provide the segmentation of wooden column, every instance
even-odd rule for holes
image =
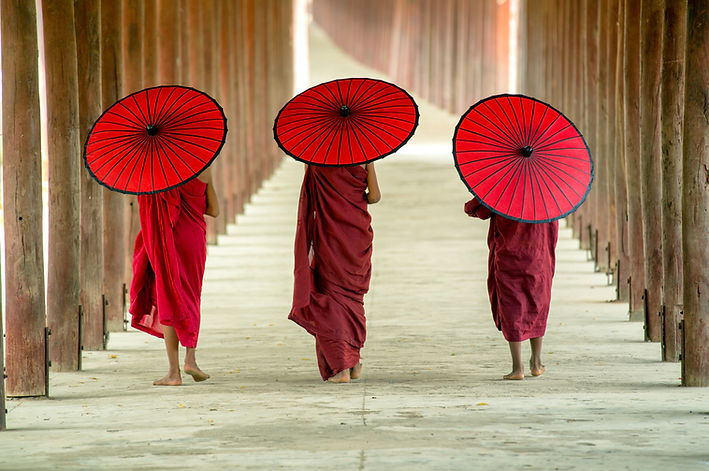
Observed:
[[[157,0],[157,37],[158,41],[156,46],[157,50],[157,72],[158,82],[162,85],[171,85],[176,84],[178,74],[177,65],[179,50],[179,38],[178,34],[179,20],[178,10],[175,6],[174,0]]]
[[[617,14],[618,33],[616,39],[615,93],[616,91],[615,112],[616,120],[614,124],[617,131],[614,166],[615,207],[616,211],[617,254],[615,279],[618,291],[618,300],[625,302],[629,301],[630,293],[628,281],[630,276],[630,244],[628,240],[628,207],[625,168],[625,132],[624,128],[625,118],[625,94],[624,79],[625,75],[623,67],[625,54],[625,30],[624,19],[625,15],[624,0],[613,0]]]
[[[52,334],[50,338],[50,359],[54,370],[61,371],[73,371],[79,368],[79,328],[80,212],[80,149],[79,140],[77,54],[74,27],[73,0],[43,0],[42,5],[47,98],[47,125],[49,188],[47,322]]]
[[[126,249],[127,230],[125,226],[127,203],[125,196],[117,192],[106,190],[103,194],[104,292],[106,297],[107,326],[109,331],[123,331]],[[121,21],[121,3],[113,0],[101,0],[101,64],[102,103],[105,110],[122,97],[122,84]]]
[[[624,127],[625,169],[628,204],[628,233],[630,264],[630,279],[631,287],[629,305],[629,312],[632,319],[641,320],[643,311],[643,290],[645,285],[641,197],[640,170],[640,109],[640,0],[625,0],[624,57]]]
[[[126,96],[143,89],[143,46],[142,35],[144,19],[142,0],[123,0],[122,23],[122,65],[123,71],[122,96]],[[136,196],[132,195],[124,195],[127,207],[125,225],[126,229],[125,266],[124,281],[129,288],[132,277],[132,263],[134,244],[140,228],[139,210]]]
[[[38,52],[35,3],[22,0],[2,0],[0,4],[2,37],[2,63],[3,193],[5,245],[6,306],[5,315],[6,329],[7,381],[7,396],[41,396],[45,394],[45,295],[43,262],[42,183],[40,136],[40,108],[38,90]]]
[[[601,98],[606,91],[608,68],[605,63],[599,65],[599,50],[605,50],[606,35],[601,34],[600,28],[608,26],[599,24],[599,16],[600,2],[593,0],[586,0],[584,13],[585,21],[583,30],[585,38],[581,43],[585,54],[584,90],[584,99],[586,105],[583,109],[583,119],[578,125],[583,125],[582,132],[588,144],[594,163],[595,174],[587,204],[591,206],[592,221],[598,231],[599,236],[605,236],[605,230],[600,221],[600,215],[607,210],[607,206],[602,201],[607,194],[607,175],[603,164],[609,157],[604,146],[607,137],[605,133],[601,135],[597,131],[599,123],[605,123],[608,118],[607,102]]]
[[[709,20],[705,0],[689,0],[687,20],[686,69],[683,147],[683,253],[685,262],[683,266],[684,289],[683,293],[684,307],[684,346],[682,358],[683,367],[682,384],[686,386],[709,386],[709,117],[707,101],[709,94]]]
[[[604,163],[606,174],[606,181],[607,197],[605,203],[606,211],[601,210],[600,217],[606,218],[607,236],[602,253],[606,261],[600,265],[613,275],[613,280],[617,285],[616,261],[618,257],[618,236],[616,224],[617,217],[617,207],[615,181],[616,161],[620,158],[617,149],[618,131],[617,124],[617,91],[615,85],[618,29],[617,14],[617,0],[603,0],[600,5],[599,20],[604,45],[601,49],[599,57],[608,58],[602,62],[599,60],[600,71],[606,69],[600,88],[599,99],[606,103],[606,112],[607,116],[603,122],[599,117],[596,130],[596,141],[599,148],[603,148],[606,156]]]
[[[684,106],[686,23],[687,7],[686,2],[665,1],[664,14],[664,27],[662,51],[661,106],[662,190],[662,200],[663,290],[663,361],[678,361],[681,351],[681,332],[678,328],[683,294],[682,265],[682,141]]]
[[[664,0],[641,0],[641,47],[640,116],[640,166],[641,196],[645,285],[645,304],[647,311],[646,337],[651,341],[658,342],[662,340],[661,298],[663,280],[662,261],[662,193],[660,131],[660,88],[662,37],[663,9]]]
[[[152,87],[159,84],[158,73],[158,49],[157,16],[157,0],[143,0],[143,7],[144,21],[142,33],[143,33],[143,68],[142,72],[143,76],[143,87]]]
[[[235,124],[233,108],[232,89],[234,78],[234,73],[232,65],[232,51],[231,32],[233,27],[230,23],[233,6],[232,2],[224,2],[216,5],[219,24],[219,45],[220,55],[218,71],[220,102],[227,117],[227,127],[232,128]],[[226,141],[218,159],[222,160],[222,189],[223,201],[222,206],[224,214],[222,219],[224,222],[223,233],[226,233],[226,224],[234,223],[236,219],[236,202],[234,173],[235,159],[235,136],[228,131]]]
[[[103,187],[97,183],[83,167],[83,158],[80,162],[81,199],[80,284],[80,301],[83,311],[83,337],[79,340],[86,350],[97,350],[103,348],[104,342],[103,298],[103,272],[104,268],[102,235],[103,223]],[[89,130],[102,111],[101,92],[100,19],[100,3],[92,0],[75,0],[74,5],[74,12],[76,35],[79,105],[79,142],[83,145],[86,141]]]

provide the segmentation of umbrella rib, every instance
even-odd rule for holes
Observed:
[[[552,159],[540,159],[540,164],[543,164],[551,168],[559,169],[560,171],[564,171],[562,167],[566,167],[581,173],[586,176],[590,174],[589,173],[564,161],[560,161]],[[585,183],[579,180],[567,173],[570,177],[575,179],[579,184],[585,185]]]
[[[120,155],[116,155],[116,160],[113,165],[105,174],[107,176],[111,174],[122,162],[124,156],[128,156],[118,174],[110,186],[116,187],[116,183],[120,178],[123,174],[128,166],[133,161],[138,159],[140,154],[133,152],[133,149],[139,149],[141,142],[136,142],[131,149],[128,149]],[[100,168],[104,167],[102,165]]]
[[[127,120],[126,116],[117,112],[113,109],[109,109],[105,115],[114,115],[121,118],[126,119],[131,126],[132,129],[141,129],[141,126],[144,122],[144,116],[139,116],[130,108],[126,106],[124,102],[121,101],[116,104],[119,105],[131,114],[138,122],[138,123],[131,120]],[[110,124],[121,125],[121,123],[117,123],[109,121],[103,121],[103,123]],[[137,102],[134,97],[132,97],[136,104],[137,106]],[[124,126],[127,124],[123,124]]]
[[[466,132],[490,140],[492,144],[496,144],[502,147],[509,147],[509,142],[502,141],[497,139],[497,135],[493,136],[486,136],[477,132],[464,130]],[[470,139],[466,139],[458,137],[456,140],[458,142],[469,142],[479,144],[483,143],[482,142],[475,140]]]
[[[363,123],[361,124],[353,120],[352,123],[353,128],[357,129],[362,136],[366,139],[379,155],[382,153],[370,138],[368,133],[376,137],[386,146],[386,142],[382,139],[375,133],[372,133],[369,129],[365,129]]]
[[[504,178],[514,166],[518,163],[517,160],[513,160],[509,159],[511,160],[504,161],[503,165],[498,168],[494,170],[488,175],[484,178],[476,183],[473,188],[477,187],[493,176],[506,169],[506,171],[500,179]],[[478,171],[483,169],[479,169],[463,176],[466,178],[471,176]],[[485,195],[489,194],[489,191],[492,191],[492,187]],[[487,167],[484,169],[488,169]]]
[[[571,140],[580,138],[578,134],[574,134],[574,135],[550,142],[543,145],[537,146],[536,149],[543,150],[581,150],[581,149],[585,150],[585,146],[582,148],[556,148],[551,146]]]
[[[368,87],[362,91],[361,95],[355,100],[354,97],[350,108],[358,108],[362,105],[362,100],[367,100],[367,94],[373,87],[382,82],[370,79],[365,79],[365,81],[372,81],[368,85]],[[364,80],[363,83],[364,85]]]
[[[477,186],[484,181],[503,170],[504,168],[508,168],[499,180],[498,178],[498,182],[505,177],[513,170],[516,174],[516,169],[519,165],[519,160],[511,161],[503,167],[494,171],[487,177],[479,182],[476,186]],[[506,190],[510,183],[511,179],[508,179],[506,183],[504,188],[502,189],[501,194],[505,194]],[[485,195],[480,199],[484,199],[492,191],[494,187],[491,187]]]
[[[362,99],[365,100],[358,104],[358,109],[363,110],[368,110],[374,108],[378,108],[381,104],[388,103],[399,100],[407,100],[405,101],[410,102],[409,98],[401,97],[390,99],[386,98],[400,93],[400,90],[396,89],[380,94],[374,94]],[[384,92],[384,90],[378,90],[376,93]]]
[[[547,167],[540,162],[539,168],[540,172],[544,172],[544,175],[549,177],[545,179],[545,183],[550,190],[551,194],[551,189],[546,181],[551,181],[560,193],[569,204],[572,208],[574,205],[568,197],[564,191],[557,182],[553,174],[550,173]],[[561,209],[555,198],[555,203],[560,213]],[[572,191],[578,196],[580,196],[575,192],[572,187]]]
[[[532,163],[537,170],[534,175],[535,175],[537,181],[537,185],[541,195],[543,191],[541,184],[542,182],[547,190],[549,194],[553,196],[553,192],[549,186],[547,179],[542,179],[538,173],[543,172],[547,174],[545,170],[539,166],[539,162],[535,161]],[[549,210],[546,199],[542,197],[542,201],[547,218],[548,220],[550,217]],[[554,197],[552,200],[556,206],[559,213],[561,213],[561,209],[558,203]]]
[[[377,124],[381,126],[388,126],[392,128],[407,132],[410,131],[410,130],[412,126],[401,127],[397,126],[393,123],[391,123],[387,120],[375,119],[367,119],[367,121],[373,124]],[[368,118],[359,116],[355,119],[359,119]],[[399,120],[397,121],[402,121],[406,122],[403,120]]]
[[[165,155],[168,162],[172,167],[175,173],[179,179],[184,181],[185,177],[183,177],[176,167],[172,161],[172,159],[168,158],[168,149],[174,155],[188,168],[192,170],[193,168],[177,151],[173,149],[173,145],[174,144],[168,141],[159,141],[160,146],[164,149],[163,151]],[[204,161],[195,155],[185,151],[189,155],[200,162],[204,165],[210,163]],[[167,182],[167,176],[165,173],[163,167],[163,173],[165,177],[165,181]],[[174,146],[178,149],[185,150],[178,146]]]
[[[119,140],[120,145],[110,149],[110,153],[114,153],[120,149],[126,149],[120,152],[128,152],[138,147],[143,140],[145,136],[137,136],[129,140]],[[93,164],[107,156],[110,158],[95,170],[100,170],[113,159],[119,157],[121,157],[125,154],[114,155],[112,156],[106,152],[102,152],[99,156],[93,157],[96,153],[110,147],[111,143],[97,149],[93,149],[90,153],[92,157],[91,162]],[[87,154],[87,161],[89,156]]]
[[[168,105],[165,102],[161,114],[155,125],[159,127],[168,126],[173,126],[178,125],[185,120],[192,118],[192,117],[204,113],[202,112],[196,113],[193,111],[204,105],[210,105],[206,102],[199,102],[192,104],[190,103],[201,97],[193,96],[190,97],[185,101],[179,104],[177,100],[181,99],[185,94],[184,92],[182,95],[176,98],[177,99]],[[212,113],[217,110],[216,108],[211,108],[203,112]]]
[[[314,156],[319,150],[324,143],[330,133],[333,132],[337,124],[334,119],[329,123],[323,124],[320,129],[315,131],[307,136],[308,138],[313,135],[317,133],[314,139],[310,141],[311,143],[319,141],[318,145],[312,153],[311,156]],[[305,142],[305,139],[303,139],[298,142]],[[308,160],[312,162],[311,158],[306,160]],[[308,147],[305,148],[308,150]]]
[[[519,149],[525,145],[521,140],[521,137],[518,133],[508,114],[502,107],[499,101],[495,100],[494,102],[497,106],[499,108],[500,112],[507,122],[507,125],[501,118],[500,121],[505,127],[505,128],[512,137],[513,140]],[[485,102],[486,106],[492,111],[492,107]],[[512,111],[514,114],[514,109]]]
[[[337,134],[337,128],[341,126],[341,124],[335,121],[330,131],[326,134],[325,140],[330,135],[329,143],[325,152],[323,159],[320,163],[325,164],[331,148]],[[317,151],[324,142],[322,139],[321,143],[316,150]]]
[[[143,171],[146,159],[140,159],[140,154],[133,154],[133,157],[126,162],[126,164],[119,174],[119,178],[128,166],[131,160],[136,160],[132,166],[128,175],[127,182],[130,182],[133,174],[137,166],[142,162],[143,166],[143,169],[141,169],[140,178],[138,188],[139,192],[140,191],[142,179]],[[150,142],[147,137],[143,139],[144,145],[147,140],[148,147],[152,146]],[[123,190],[127,190],[128,183],[127,183]],[[118,179],[117,177],[114,184]]]
[[[512,136],[508,135],[503,129],[478,110],[475,108],[471,111],[474,111],[491,124],[495,128],[500,132],[500,136],[504,136],[507,137],[507,144],[513,145],[517,145],[516,144]],[[481,125],[478,121],[469,120],[474,124]],[[462,127],[458,128],[465,131],[472,132]],[[489,129],[488,127],[484,129]]]
[[[328,120],[320,122],[313,126],[308,127],[308,130],[313,130],[309,134],[303,137],[300,133],[295,134],[290,137],[286,139],[279,137],[279,139],[282,145],[285,145],[293,139],[296,138],[300,138],[298,142],[303,142],[312,136],[319,133],[322,134],[323,130],[330,126],[334,125],[336,119],[332,118]]]
[[[148,118],[145,114],[143,108],[141,107],[135,94],[132,96],[132,100],[136,108],[140,114],[140,117],[134,112],[124,105],[122,101],[118,103],[120,103],[133,114],[134,117],[138,120],[140,125],[145,129],[149,123]],[[139,125],[135,127],[140,127]]]
[[[460,163],[456,161],[459,168],[470,165],[479,163],[484,161],[493,160],[497,160],[497,162],[494,162],[485,167],[480,167],[466,175],[467,176],[471,175],[479,171],[487,169],[490,166],[495,165],[502,162],[507,163],[517,161],[513,158],[518,156],[515,154],[504,154],[497,156],[491,157],[487,157],[467,162]]]
[[[354,123],[348,123],[351,129],[352,133],[352,135],[358,144],[362,153],[362,154],[367,162],[368,158],[365,151],[359,136],[355,131],[355,127]],[[374,148],[373,144],[372,145]]]
[[[393,149],[386,141],[379,136],[376,132],[372,131],[373,126],[369,123],[365,122],[357,122],[357,124],[363,132],[368,132],[379,139],[388,149],[390,151]],[[399,137],[393,134],[384,128],[378,127],[379,128],[374,128],[374,130],[383,132],[387,134],[397,140],[399,140]],[[382,152],[375,146],[374,146],[377,151]]]
[[[566,130],[571,127],[571,124],[567,122],[567,125],[562,128],[555,131],[549,135],[545,137],[544,133],[540,138],[541,140],[544,136],[543,140],[536,145],[536,147],[540,147],[544,148],[546,146],[550,145],[549,142],[550,140],[562,132]],[[551,144],[552,144],[557,141],[552,141]],[[561,142],[562,140],[558,141]]]
[[[557,114],[557,115],[551,123],[550,123],[542,130],[540,135],[536,136],[535,141],[531,146],[536,148],[536,147],[541,144],[542,144],[548,140],[548,136],[546,139],[545,136],[546,132],[555,124],[557,120],[563,116],[561,114]],[[538,141],[543,140],[540,142]],[[540,126],[541,128],[541,123]]]
[[[529,118],[529,124],[527,129],[526,130],[526,142],[530,143],[532,139],[532,129],[534,121],[534,117],[536,109],[536,104],[537,104],[536,100],[530,100],[532,104],[531,114]]]
[[[538,138],[538,134],[541,128],[547,113],[551,107],[545,106],[543,109],[543,113],[535,129],[531,130],[530,128],[531,133],[530,138],[530,146],[535,146],[536,142]]]
[[[365,82],[367,80],[361,80],[359,84],[354,92],[351,97],[352,101],[352,106],[356,105],[358,100],[359,100],[358,94],[362,86]]]
[[[567,172],[563,169],[555,165],[551,165],[547,162],[540,162],[540,168],[545,170],[550,177],[555,183],[564,196],[565,194],[561,189],[554,179],[555,176],[559,176],[558,173],[553,174],[549,172],[552,168],[558,172],[562,173],[571,179],[575,181],[581,185],[586,185],[586,184]],[[576,196],[581,197],[581,195],[570,185],[562,179],[560,179]],[[567,201],[571,202],[567,197]]]
[[[523,127],[520,123],[518,115],[517,117],[517,112],[515,108],[512,104],[512,99],[508,95],[507,99],[512,109],[512,112],[514,117],[515,123],[510,122],[510,125],[514,128],[516,123],[516,129],[517,135],[521,144],[525,144],[529,143],[525,139]],[[522,109],[523,114],[523,108],[521,98],[520,99],[520,106]],[[524,145],[519,146],[524,148]]]
[[[288,129],[284,129],[281,127],[279,127],[279,138],[281,142],[285,142],[290,139],[283,140],[282,134],[288,133],[304,128],[309,129],[315,126],[326,125],[334,121],[334,117],[330,116],[329,118],[323,118],[316,121],[311,119],[307,120],[305,119],[293,122],[294,123],[301,123],[296,126],[294,126]]]
[[[520,183],[520,179],[522,162],[520,162],[515,170],[515,172],[513,175],[513,179],[516,174],[517,178],[513,180],[515,181],[514,186],[506,214],[509,214],[515,196]],[[522,160],[521,158],[520,161]]]
[[[299,96],[297,103],[309,104],[304,100],[312,100],[316,102],[316,104],[322,105],[322,108],[315,108],[318,109],[324,109],[330,111],[337,106],[336,102],[330,100],[330,98],[324,95],[321,91],[316,89],[312,89],[313,92],[322,97],[320,100],[317,96],[311,95],[303,96]],[[297,102],[289,102],[294,104]],[[314,106],[312,103],[310,106]]]
[[[196,106],[186,111],[193,113],[176,116],[169,121],[167,121],[161,125],[169,124],[171,128],[189,125],[190,124],[199,124],[211,121],[219,122],[223,122],[223,117],[220,112],[217,116],[217,109],[210,109],[192,112],[197,108]],[[212,118],[203,118],[202,115],[216,115]]]
[[[160,111],[156,113],[155,120],[155,127],[160,127],[164,126],[174,115],[178,110],[173,108],[179,99],[187,93],[186,89],[183,89],[181,95],[177,97],[172,101],[170,101],[175,93],[176,88],[170,88],[169,93],[167,97],[162,103]],[[158,100],[156,98],[155,103],[157,107]]]

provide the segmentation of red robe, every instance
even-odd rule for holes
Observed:
[[[206,207],[206,184],[196,178],[174,189],[153,195],[138,195],[141,230],[136,239],[133,260],[133,277],[130,290],[132,326],[157,337],[163,338],[162,325],[174,326],[181,345],[188,347],[196,347],[199,333],[200,319],[201,290],[206,258],[206,226],[204,218]]]
[[[295,242],[294,286],[293,303],[289,318],[315,336],[317,358],[323,381],[339,372],[357,365],[360,359],[359,351],[365,343],[366,331],[363,297],[369,288],[373,234],[365,193],[367,188],[367,170],[361,166],[338,167],[323,167],[309,166],[306,170],[300,196]]]
[[[544,336],[551,299],[551,289],[555,266],[555,251],[558,235],[558,222],[540,223],[524,223],[505,218],[495,214],[476,200],[473,199],[465,204],[465,211],[469,216],[490,220],[488,239],[489,254],[487,283],[493,318],[497,327],[503,334],[507,341],[516,342]]]

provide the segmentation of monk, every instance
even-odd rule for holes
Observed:
[[[168,359],[168,374],[152,383],[157,386],[177,386],[182,384],[179,362],[179,343],[186,348],[184,371],[199,383],[211,377],[198,367],[195,357],[200,325],[201,293],[206,257],[206,226],[204,215],[217,217],[219,209],[210,171],[209,168],[196,177],[174,189],[151,195],[138,195],[141,230],[136,238],[133,261],[133,277],[130,290],[132,326],[164,340]]]
[[[294,253],[294,291],[292,308],[288,317],[315,337],[316,355],[322,380],[337,383],[347,383],[352,379],[359,379],[361,372],[360,350],[364,345],[366,332],[363,296],[369,290],[373,233],[367,205],[377,203],[381,197],[374,166],[371,162],[365,166],[329,167],[307,166],[300,194]]]
[[[508,341],[513,363],[511,372],[502,378],[509,380],[524,380],[524,367],[522,361],[522,342],[529,339],[531,348],[530,370],[531,376],[540,376],[545,370],[541,357],[543,340],[550,306],[552,281],[555,268],[555,251],[558,235],[558,222],[538,223],[523,223],[509,219],[494,213],[474,198],[465,204],[465,211],[469,216],[490,220],[488,239],[489,254],[487,283],[493,318],[497,327]]]

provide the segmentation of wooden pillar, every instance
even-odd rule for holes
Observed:
[[[157,35],[158,41],[157,46],[157,72],[158,80],[161,85],[172,85],[176,83],[178,79],[178,59],[180,42],[178,34],[179,20],[178,10],[175,6],[174,0],[157,0]]]
[[[232,52],[231,31],[233,27],[230,23],[233,6],[232,2],[221,2],[217,4],[219,25],[219,45],[220,57],[218,71],[220,101],[227,117],[227,127],[232,128],[235,123],[234,119],[232,90],[234,78],[232,63],[233,56]],[[222,154],[219,158],[222,162],[222,188],[223,202],[222,206],[224,211],[223,222],[223,233],[226,233],[226,224],[236,222],[236,201],[234,176],[235,156],[235,137],[228,132],[226,141],[222,150]]]
[[[53,369],[60,371],[76,371],[79,364],[79,327],[80,215],[79,211],[80,195],[80,149],[79,138],[77,56],[74,25],[73,0],[46,0],[42,3],[46,80],[47,98],[47,125],[49,188],[47,323],[51,331],[49,351]]]
[[[627,196],[628,200],[628,234],[630,262],[630,289],[629,312],[632,319],[641,320],[643,315],[643,291],[645,284],[643,243],[640,169],[640,102],[640,0],[625,0],[624,57],[624,98],[625,102],[624,111],[624,136]]]
[[[7,426],[6,421],[6,403],[5,380],[4,346],[4,337],[3,326],[4,322],[0,322],[0,431],[6,430]]]
[[[6,329],[7,381],[7,396],[45,396],[45,296],[43,258],[42,181],[40,138],[40,106],[39,102],[37,24],[35,3],[21,0],[2,0],[0,4],[2,37],[2,65],[3,191],[5,246],[6,307],[5,314]]]
[[[157,0],[143,0],[143,8],[144,20],[142,34],[143,32],[143,67],[142,71],[143,79],[143,87],[152,87],[159,84],[158,73],[158,55],[157,8]]]
[[[83,347],[88,350],[97,350],[104,347],[103,290],[104,263],[102,234],[103,226],[103,187],[97,183],[83,167],[82,160],[80,172],[81,189],[80,292],[80,301],[83,311],[83,338],[79,339]],[[100,2],[89,0],[75,0],[74,5],[74,12],[76,35],[79,105],[79,142],[83,145],[93,124],[102,112],[101,91],[100,18]]]
[[[144,20],[142,0],[123,0],[122,23],[122,66],[123,70],[122,97],[143,89],[143,48],[142,33]],[[124,281],[127,287],[130,287],[133,272],[132,267],[132,260],[135,241],[140,228],[139,209],[136,195],[131,195],[124,196],[127,209],[125,216],[126,238],[125,254],[126,260],[125,266]]]
[[[605,123],[608,116],[607,102],[600,97],[607,91],[603,88],[607,81],[608,68],[605,63],[599,65],[599,50],[603,50],[605,37],[601,34],[599,22],[599,14],[600,2],[593,0],[586,0],[583,11],[585,19],[583,31],[585,37],[581,44],[585,53],[584,90],[584,99],[586,105],[583,109],[582,132],[585,137],[594,161],[594,181],[586,204],[591,205],[592,219],[588,222],[593,222],[601,235],[602,234],[601,215],[607,211],[607,205],[603,205],[603,200],[607,193],[606,176],[603,164],[609,157],[601,143],[605,143],[606,135],[598,135],[598,123]]]
[[[607,237],[602,242],[602,251],[605,261],[600,266],[606,269],[606,273],[613,273],[613,280],[617,285],[618,276],[616,265],[618,246],[616,192],[615,183],[616,161],[620,158],[617,151],[618,130],[617,125],[617,91],[615,86],[618,29],[617,14],[617,0],[603,0],[600,6],[599,21],[602,30],[601,35],[603,46],[599,57],[608,58],[597,65],[606,73],[600,84],[599,100],[605,101],[606,117],[597,120],[596,137],[597,146],[604,151],[606,157],[604,161],[605,175],[605,186],[607,193],[604,205],[606,211],[601,210],[600,217],[606,218]]]
[[[685,2],[665,1],[662,55],[661,104],[662,193],[662,199],[663,291],[663,361],[678,361],[681,351],[679,323],[683,293],[682,262],[682,140],[684,105],[686,25],[687,6]]]
[[[662,261],[662,193],[660,131],[660,88],[663,10],[664,0],[641,0],[641,37],[640,126],[640,169],[645,287],[645,304],[647,311],[646,337],[651,341],[660,342],[662,338],[661,297],[663,282]]]
[[[707,109],[707,97],[709,93],[709,20],[705,0],[688,0],[686,64],[691,65],[686,68],[684,111],[683,156],[683,253],[685,262],[683,266],[684,289],[683,293],[684,307],[684,352],[682,356],[683,367],[682,385],[687,386],[709,386],[709,169],[709,129]]]
[[[619,301],[628,302],[630,297],[629,283],[630,273],[630,243],[628,239],[628,206],[626,180],[625,149],[625,131],[624,127],[625,119],[624,111],[625,107],[625,75],[623,67],[625,54],[625,9],[624,0],[612,0],[617,13],[618,32],[616,37],[615,76],[615,113],[616,119],[614,123],[617,131],[615,150],[614,169],[615,210],[616,214],[617,258],[615,265],[615,279],[617,287]]]
[[[103,194],[103,210],[104,272],[104,291],[106,298],[107,327],[109,331],[122,331],[124,327],[124,303],[126,259],[127,235],[125,224],[127,208],[127,202],[125,196],[117,192],[106,190]],[[102,103],[105,110],[122,97],[122,83],[121,22],[117,20],[121,18],[122,3],[111,0],[102,0],[101,5],[101,37]]]

